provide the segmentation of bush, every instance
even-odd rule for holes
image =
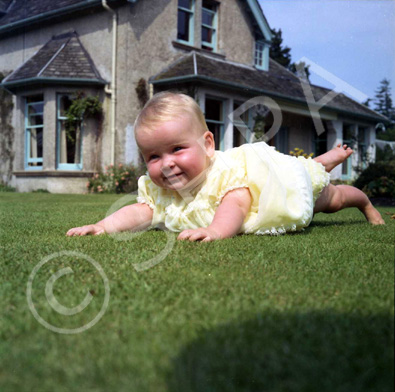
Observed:
[[[0,183],[0,192],[16,192],[16,188],[11,187],[1,182]]]
[[[378,162],[371,164],[364,170],[361,173],[353,185],[362,190],[370,197],[386,197],[395,198],[395,161],[390,161],[388,162]]]
[[[92,193],[129,193],[137,190],[137,181],[140,176],[145,174],[146,170],[144,164],[136,168],[134,165],[126,165],[120,164],[118,165],[112,165],[105,167],[105,171],[95,174],[87,183],[88,191]]]

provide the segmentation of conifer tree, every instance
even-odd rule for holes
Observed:
[[[374,99],[375,106],[375,110],[380,113],[392,120],[395,121],[395,113],[392,101],[391,94],[391,88],[389,79],[384,78],[380,83],[378,90],[376,90],[375,101]]]
[[[283,47],[282,44],[283,44],[282,31],[281,29],[277,30],[272,28],[273,37],[271,46],[270,51],[270,57],[281,65],[287,68],[291,65],[291,56],[290,52],[291,50],[288,46]]]

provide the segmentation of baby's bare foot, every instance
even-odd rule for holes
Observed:
[[[385,224],[385,222],[382,218],[381,215],[377,209],[370,203],[362,212],[363,212],[366,218],[369,222],[370,223],[374,225],[381,225]]]
[[[353,153],[353,150],[345,144],[342,147],[340,143],[336,147],[326,153],[315,158],[316,161],[322,164],[325,168],[327,172],[330,172],[333,168],[342,163]]]

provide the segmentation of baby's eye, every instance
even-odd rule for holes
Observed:
[[[178,146],[174,148],[174,152],[175,152],[179,151],[183,149],[183,147],[179,146]]]
[[[149,157],[149,161],[155,160],[159,158],[159,156],[157,155],[152,155]]]

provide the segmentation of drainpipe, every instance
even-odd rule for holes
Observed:
[[[116,77],[117,55],[117,13],[111,8],[107,5],[107,0],[102,0],[102,5],[107,11],[111,13],[113,17],[112,38],[112,78],[110,86],[108,84],[105,88],[105,92],[111,95],[111,164],[115,164],[115,133],[116,129],[115,125],[116,103]]]

